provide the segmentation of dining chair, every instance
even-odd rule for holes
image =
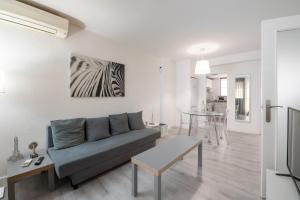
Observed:
[[[222,141],[223,137],[225,137],[225,139],[228,145],[229,143],[228,136],[227,125],[228,119],[228,115],[229,111],[227,110],[226,110],[223,116],[218,117],[216,124],[219,130],[220,136],[219,136]]]
[[[198,120],[197,123],[198,127],[197,125],[197,131],[198,129],[199,128],[205,131],[204,136],[204,138],[208,138],[208,142],[211,143],[211,134],[213,126],[211,118],[206,116],[198,116],[197,119]]]
[[[179,135],[182,131],[183,125],[185,125],[189,126],[189,122],[190,120],[188,115],[184,113],[180,110],[178,108],[178,110],[180,117],[180,126],[178,132]]]
[[[196,129],[198,134],[198,130],[199,128],[204,130],[205,131],[204,136],[204,138],[208,138],[208,142],[211,143],[211,134],[213,130],[213,121],[212,117],[206,116],[197,116],[196,118],[195,116],[196,125]],[[204,111],[207,110],[208,110],[207,107],[204,109]],[[198,110],[200,113],[201,111]],[[203,112],[203,109],[202,111]]]

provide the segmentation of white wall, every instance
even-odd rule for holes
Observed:
[[[199,99],[198,101],[199,93],[199,82],[198,78],[193,77],[193,78],[190,79],[191,83],[191,108],[198,108],[198,103]]]
[[[176,82],[175,77],[176,73],[175,62],[172,61],[168,59],[162,59],[161,64],[163,72],[162,73],[161,81],[163,82],[161,90],[161,110],[162,110],[160,118],[160,122],[165,123],[167,124],[169,128],[175,127],[176,113],[175,90],[175,86]]]
[[[211,89],[213,97],[216,99],[221,95],[221,82],[219,78],[215,79],[213,79],[212,82],[212,91]]]
[[[212,66],[211,69],[212,73],[226,73],[228,76],[228,100],[227,104],[229,112],[228,121],[228,130],[236,131],[240,132],[249,133],[260,134],[260,99],[261,95],[260,72],[260,60],[255,61],[250,61],[234,63],[222,65]],[[250,115],[250,122],[239,122],[235,120],[235,112],[234,114],[235,106],[235,77],[240,75],[250,75],[251,82],[250,89],[250,93],[251,98],[250,107],[251,111]]]
[[[176,117],[176,125],[179,126],[180,122],[179,111],[186,111],[190,110],[191,106],[191,68],[192,62],[189,60],[184,60],[176,62],[176,108],[177,112]]]
[[[246,62],[256,60],[260,60],[261,56],[261,54],[260,50],[256,50],[254,51],[244,52],[236,54],[228,55],[220,57],[217,57],[209,60],[211,65],[214,66],[228,64],[235,63]]]
[[[198,80],[199,86],[198,84],[199,93],[198,91],[199,96],[198,99],[199,99],[198,103],[198,107],[200,110],[205,109],[206,105],[207,93],[207,80],[206,75],[199,75],[197,76],[199,81]]]
[[[72,27],[72,35],[65,40],[58,39],[50,36],[17,28],[9,25],[0,24],[0,67],[6,71],[6,94],[0,97],[0,144],[1,148],[0,155],[0,176],[5,174],[5,160],[12,152],[14,136],[19,136],[21,153],[28,152],[27,145],[33,141],[39,142],[39,148],[44,148],[45,142],[45,128],[50,120],[57,119],[80,117],[95,117],[124,112],[144,111],[144,120],[149,121],[151,117],[151,111],[154,106],[155,120],[159,122],[160,94],[160,84],[159,67],[162,63],[165,67],[165,90],[164,101],[165,121],[171,126],[175,125],[174,118],[175,106],[173,102],[175,98],[174,80],[175,70],[172,62],[164,60],[164,64],[160,58],[141,53],[87,31]],[[124,98],[69,98],[69,58],[71,52],[93,57],[119,62],[125,64],[125,77],[126,93]]]

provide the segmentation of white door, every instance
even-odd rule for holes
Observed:
[[[276,166],[276,170],[281,173],[288,173],[286,165],[287,145],[287,108],[290,107],[300,110],[300,48],[300,27],[299,29],[282,31],[278,32],[277,37],[277,96],[279,105],[283,106],[283,108],[278,110],[277,117],[278,125],[277,149]]]
[[[300,109],[300,91],[299,89],[300,83],[300,16],[289,17],[264,21],[262,24],[262,109],[262,163],[262,196],[265,197],[266,179],[266,169],[273,169],[281,173],[287,173],[286,162],[287,136],[286,138],[287,127],[286,123],[287,107],[292,107]],[[269,119],[267,111],[267,102],[268,100],[271,106],[284,106],[281,108],[270,108],[271,113]]]

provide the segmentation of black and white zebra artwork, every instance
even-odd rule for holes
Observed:
[[[121,97],[125,96],[125,65],[114,62],[79,55],[75,54],[71,54],[70,64],[71,76],[70,88],[71,92],[71,97]]]

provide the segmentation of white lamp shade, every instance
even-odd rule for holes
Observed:
[[[4,71],[0,69],[0,94],[6,93],[5,92],[5,76]]]
[[[209,74],[211,72],[210,67],[209,61],[207,60],[200,60],[196,62],[195,70],[195,74]]]

